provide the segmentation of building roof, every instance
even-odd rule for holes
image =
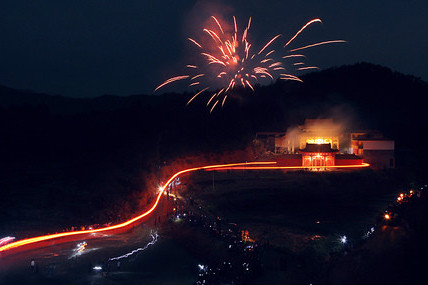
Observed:
[[[394,141],[393,139],[385,138],[352,138],[351,141]]]
[[[319,153],[325,153],[329,152],[333,153],[338,151],[331,148],[331,144],[311,144],[307,143],[305,149],[300,150],[300,152],[304,152],[306,153],[310,152]]]
[[[351,132],[351,140],[357,141],[370,140],[390,140],[392,139],[385,138],[382,132],[375,130],[359,130]]]

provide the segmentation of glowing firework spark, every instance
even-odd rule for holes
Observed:
[[[322,21],[321,20],[317,18],[318,19],[314,19],[306,23],[292,38],[286,43],[284,47],[288,46],[294,39],[310,25],[313,23],[318,22],[322,23]]]
[[[211,94],[206,104],[211,113],[217,105],[223,107],[230,92],[236,88],[249,88],[254,92],[254,84],[264,78],[287,80],[291,80],[303,82],[300,78],[287,72],[285,64],[282,60],[290,60],[297,59],[300,61],[292,65],[298,71],[317,69],[319,68],[315,66],[306,66],[302,60],[306,57],[301,54],[295,54],[294,52],[321,45],[336,43],[343,43],[346,41],[340,40],[335,40],[320,42],[288,50],[288,53],[293,53],[281,57],[281,60],[275,60],[273,56],[277,51],[270,48],[281,35],[276,35],[270,40],[257,52],[251,52],[252,46],[248,39],[248,34],[251,24],[251,16],[249,19],[246,27],[242,33],[242,36],[238,39],[239,32],[236,19],[233,15],[233,30],[229,33],[225,30],[219,20],[215,17],[211,16],[213,27],[209,27],[202,29],[203,33],[207,38],[202,44],[192,38],[188,38],[198,49],[202,49],[201,55],[205,62],[202,66],[191,64],[186,65],[186,67],[197,73],[194,75],[183,75],[170,78],[158,86],[155,91],[171,83],[181,80],[190,79],[189,87],[195,86],[200,87],[202,81],[207,82],[202,90],[198,90],[194,96],[187,103],[187,105],[200,95],[209,90],[218,88],[212,86],[224,86],[219,88]],[[306,23],[284,46],[286,48],[308,27],[312,24],[323,22],[317,18]],[[202,68],[205,72],[197,72]]]
[[[347,41],[341,40],[330,40],[332,41],[327,41],[316,43],[301,47],[290,50],[290,52],[292,52],[305,49],[312,47],[328,44],[337,43],[344,43]]]
[[[158,86],[155,90],[155,91],[164,86],[175,81],[176,81],[188,78],[190,76],[186,75],[184,76],[177,76],[169,79],[162,84]]]

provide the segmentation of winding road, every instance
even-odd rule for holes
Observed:
[[[62,239],[57,242],[68,242],[83,236],[89,236],[96,233],[102,233],[116,231],[125,231],[134,225],[143,221],[143,218],[147,217],[156,209],[163,194],[173,180],[182,175],[196,171],[202,170],[206,171],[233,170],[294,170],[303,169],[318,168],[320,167],[292,166],[279,166],[273,161],[262,161],[258,162],[249,162],[241,163],[221,164],[204,166],[185,169],[177,172],[169,178],[159,190],[157,197],[153,205],[143,213],[133,218],[122,223],[106,227],[95,229],[77,231],[73,231],[46,235],[20,240],[4,245],[0,247],[0,255],[4,254],[13,249],[55,239]],[[364,163],[361,165],[330,166],[327,168],[355,168],[368,167],[370,164]]]

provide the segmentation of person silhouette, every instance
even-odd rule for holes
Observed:
[[[31,268],[32,272],[36,272],[36,264],[34,259],[32,259],[30,263]]]

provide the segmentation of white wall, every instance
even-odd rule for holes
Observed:
[[[363,149],[366,150],[394,150],[394,141],[392,140],[375,140],[371,141],[369,140],[367,141],[363,141]]]

